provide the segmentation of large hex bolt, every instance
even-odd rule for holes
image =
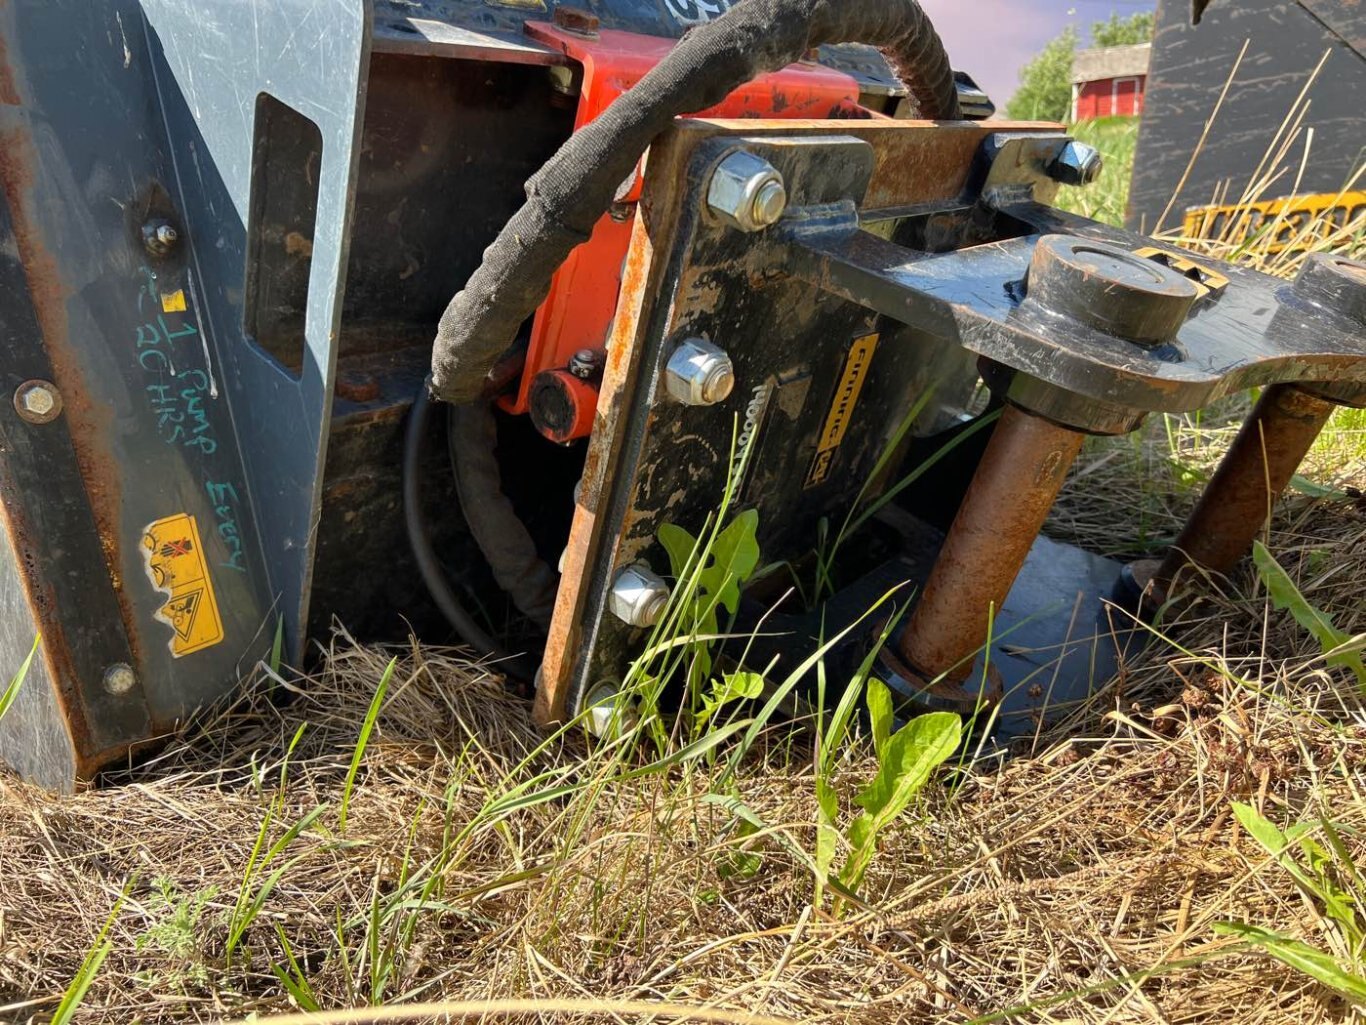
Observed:
[[[757,232],[779,221],[786,208],[787,195],[782,175],[767,162],[747,152],[739,151],[725,158],[716,169],[709,183],[707,201],[712,212],[734,227],[746,232]]]
[[[727,353],[719,347],[703,339],[689,338],[679,344],[667,362],[665,373],[666,390],[675,399],[687,405],[700,406],[713,405],[729,397],[735,385],[734,365]]]
[[[1307,384],[1277,384],[1266,389],[1207,486],[1195,510],[1153,577],[1151,596],[1159,602],[1170,596],[1171,586],[1180,571],[1192,562],[1215,574],[1227,575],[1248,551],[1270,517],[1272,509],[1338,405],[1366,406],[1366,388],[1361,384]],[[1294,287],[1296,296],[1366,327],[1366,264],[1320,253],[1308,259]]]
[[[14,407],[21,418],[31,424],[46,424],[56,419],[62,411],[62,402],[60,393],[53,383],[42,380],[29,380],[20,385],[13,396]]]
[[[1046,168],[1050,177],[1062,184],[1078,187],[1094,183],[1103,171],[1104,159],[1100,152],[1088,144],[1073,140],[1066,143]]]
[[[1083,433],[1008,404],[998,422],[910,621],[898,642],[901,659],[926,681],[960,682],[972,671],[975,653],[986,643],[993,610],[1001,610],[1084,441]],[[1138,258],[1117,247],[1070,237],[1048,236],[1038,242],[1029,271],[1026,303],[1053,318],[1065,318],[1146,349],[1170,345],[1198,295],[1194,285],[1173,270]]]
[[[614,616],[633,627],[646,628],[654,626],[662,615],[670,597],[670,590],[666,582],[643,565],[632,565],[620,572],[611,587],[609,597],[609,609]]]

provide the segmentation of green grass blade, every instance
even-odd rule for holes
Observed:
[[[96,940],[82,962],[51,1019],[51,1025],[69,1025],[113,946],[110,931],[133,885],[131,880],[125,886],[106,919]]]
[[[41,635],[35,637],[33,646],[28,655],[10,681],[5,690],[0,696],[0,720],[2,720],[9,709],[15,701],[31,667],[32,662],[38,650]]]
[[[372,698],[361,728],[357,743],[354,749],[343,790],[339,818],[339,830],[344,832],[346,828],[349,806],[357,774],[389,685],[397,666],[397,658],[393,658],[388,664]]]
[[[1339,993],[1359,1006],[1366,1006],[1366,978],[1342,968],[1329,954],[1304,943],[1263,928],[1243,923],[1223,922],[1212,925],[1217,934],[1234,936],[1253,944],[1284,964],[1312,978]]]

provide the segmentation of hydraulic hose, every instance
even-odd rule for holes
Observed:
[[[497,447],[497,423],[490,403],[448,407],[448,445],[460,502],[468,527],[489,564],[500,588],[511,598],[515,606],[544,633],[549,632],[559,585],[559,575],[540,557],[534,541],[502,489]]]
[[[405,434],[402,471],[404,515],[409,542],[420,574],[438,610],[466,643],[480,653],[490,655],[510,676],[529,681],[535,672],[523,658],[511,655],[475,621],[451,589],[434,549],[423,514],[421,488],[423,443],[429,432],[433,407],[428,386],[420,388],[411,409]]]
[[[941,40],[916,0],[743,0],[719,18],[692,30],[637,85],[617,98],[598,118],[578,130],[526,184],[527,201],[484,253],[483,262],[448,306],[441,319],[433,351],[431,388],[436,398],[458,404],[474,402],[484,394],[489,371],[548,292],[552,275],[576,246],[585,242],[654,138],[677,116],[714,106],[736,88],[761,74],[780,69],[802,58],[811,48],[825,43],[860,42],[879,47],[925,119],[954,120],[961,118],[954,76]]]

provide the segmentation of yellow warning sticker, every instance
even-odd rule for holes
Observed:
[[[1275,254],[1290,251],[1309,251],[1340,234],[1366,213],[1366,191],[1307,195],[1243,204],[1197,207],[1186,211],[1182,234],[1193,239],[1223,239],[1236,243],[1255,238],[1259,239],[1257,248]]]
[[[185,294],[183,289],[168,293],[161,294],[161,303],[164,313],[186,312],[187,306]]]
[[[879,334],[873,333],[856,339],[851,348],[818,444],[816,455],[803,487],[808,489],[823,483],[829,478],[835,455],[844,439],[850,424],[880,338]]]
[[[172,627],[173,634],[169,644],[172,655],[178,658],[216,645],[224,639],[224,632],[213,586],[207,567],[195,518],[188,514],[178,514],[155,522],[146,528],[142,543],[144,559],[153,584],[168,595],[168,599],[156,615],[157,619]]]

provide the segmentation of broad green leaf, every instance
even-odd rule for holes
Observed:
[[[724,675],[714,682],[710,693],[703,698],[703,707],[698,716],[699,727],[710,721],[722,707],[733,702],[762,696],[765,681],[761,674],[750,672],[737,672]]]
[[[880,771],[873,781],[854,800],[859,806],[877,816],[890,810],[893,816],[899,814],[928,779],[932,772],[950,756],[961,740],[961,721],[956,714],[949,712],[935,712],[916,717],[889,739],[880,762]]]
[[[877,839],[882,830],[904,811],[935,770],[951,756],[961,741],[961,721],[957,715],[947,712],[936,712],[917,717],[890,738],[881,757],[878,776],[854,799],[864,810],[851,825],[849,837],[853,851],[840,876],[840,881],[851,890],[857,889],[875,853]]]
[[[839,811],[837,794],[825,779],[819,777],[816,782],[816,790],[820,819],[817,825],[815,860],[819,877],[822,882],[827,879],[837,851],[838,835],[836,827]]]
[[[749,579],[757,567],[760,559],[760,550],[756,540],[759,518],[756,510],[750,509],[737,516],[717,537],[712,549],[710,563],[700,572],[700,582],[708,597],[715,599],[715,605],[723,607],[733,615],[738,609],[740,596],[739,584]]]
[[[880,761],[884,756],[894,720],[893,704],[890,689],[880,680],[871,677],[868,681],[866,699],[870,715],[875,753]]]
[[[657,536],[661,545],[669,556],[672,574],[676,578],[684,577],[697,545],[697,540],[683,528],[671,523],[665,523],[660,526]]]
[[[1306,834],[1314,827],[1309,822],[1292,825],[1284,833],[1249,805],[1233,802],[1235,816],[1247,831],[1292,877],[1306,895],[1319,901],[1329,916],[1350,930],[1354,927],[1356,919],[1350,896],[1344,893],[1331,876],[1332,859],[1323,847]],[[1296,861],[1290,850],[1292,845],[1298,845],[1310,863],[1308,871]]]
[[[1289,841],[1279,828],[1249,805],[1239,802],[1233,802],[1233,808],[1235,816],[1244,829],[1272,856],[1280,860],[1283,856]]]
[[[1366,1006],[1366,978],[1345,969],[1329,954],[1306,944],[1266,929],[1243,923],[1223,922],[1212,925],[1216,934],[1234,936],[1259,947],[1284,964],[1307,975],[1344,996],[1359,1006]]]
[[[1329,664],[1350,668],[1355,674],[1360,685],[1366,688],[1366,664],[1358,652],[1335,653],[1336,650],[1351,641],[1350,635],[1337,629],[1333,624],[1331,617],[1311,604],[1298,589],[1294,582],[1261,542],[1254,542],[1254,561],[1261,579],[1277,608],[1290,612],[1297,623],[1319,642]]]

